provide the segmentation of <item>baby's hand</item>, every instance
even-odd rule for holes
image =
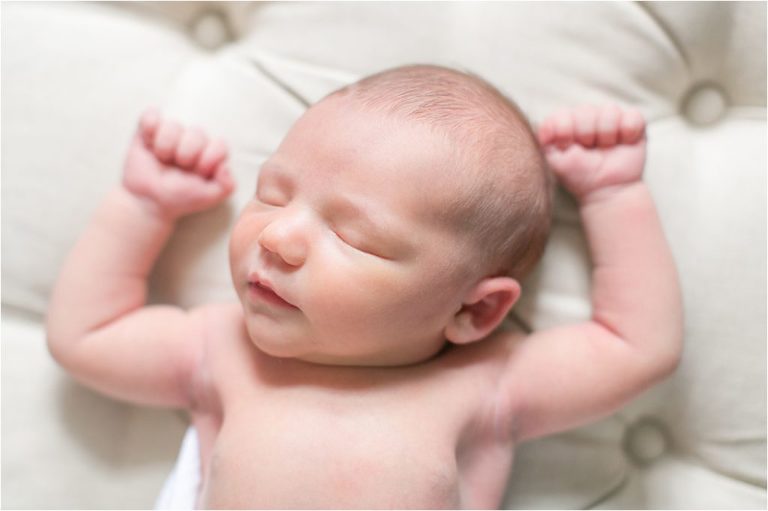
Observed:
[[[538,137],[550,166],[563,184],[577,199],[582,200],[599,190],[632,183],[641,179],[646,153],[645,121],[638,109],[622,109],[612,105],[600,107],[587,106],[555,113],[545,120],[538,129]]]
[[[228,151],[223,142],[209,139],[202,131],[194,128],[184,128],[177,123],[162,118],[157,110],[149,109],[142,115],[137,132],[130,146],[123,172],[123,186],[129,191],[147,202],[155,212],[169,219],[173,219],[213,207],[222,202],[234,190],[234,183],[230,175],[227,164]]]

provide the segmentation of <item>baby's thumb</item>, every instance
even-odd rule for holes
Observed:
[[[155,136],[161,119],[160,110],[156,107],[150,107],[143,112],[140,118],[138,128],[138,133],[141,139],[148,148],[153,147]]]
[[[224,201],[230,195],[234,189],[235,185],[228,168],[225,164],[220,164],[217,168],[215,174],[209,179],[204,181],[203,186],[198,189],[199,199],[205,206],[206,208],[213,207]]]
[[[217,168],[212,180],[213,182],[217,183],[222,194],[222,198],[228,196],[235,189],[235,183],[229,167],[226,163],[221,163]]]

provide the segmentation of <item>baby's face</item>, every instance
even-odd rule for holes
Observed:
[[[361,110],[342,98],[330,98],[313,107],[294,125],[274,155],[262,166],[255,195],[242,212],[230,239],[230,259],[233,281],[243,306],[247,330],[253,342],[265,353],[320,363],[358,365],[397,365],[420,361],[434,354],[444,344],[444,327],[461,306],[462,296],[474,285],[467,242],[438,215],[457,188],[444,176],[453,163],[451,146],[445,138],[420,125]]]

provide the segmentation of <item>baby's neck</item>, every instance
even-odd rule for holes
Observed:
[[[401,350],[381,351],[377,353],[348,355],[344,354],[308,353],[290,357],[282,357],[271,355],[259,347],[258,339],[251,340],[254,348],[267,357],[292,361],[329,368],[370,369],[403,368],[421,365],[430,362],[447,351],[453,344],[444,338],[439,338],[434,341],[423,343],[416,348],[407,351]]]

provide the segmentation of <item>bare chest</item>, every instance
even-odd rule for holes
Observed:
[[[367,402],[305,394],[276,392],[261,399],[258,406],[241,408],[228,413],[212,446],[204,502],[207,507],[256,507],[325,508],[422,507],[426,506],[456,507],[458,471],[454,455],[458,429],[449,417],[367,406]]]
[[[200,505],[207,508],[435,508],[452,508],[493,501],[497,492],[470,488],[481,472],[505,476],[511,462],[512,447],[497,438],[493,431],[487,372],[428,366],[410,369],[362,370],[338,369],[331,371],[288,361],[242,364],[219,359],[215,373],[220,403],[217,420],[198,421],[206,431],[200,431],[204,473]]]

